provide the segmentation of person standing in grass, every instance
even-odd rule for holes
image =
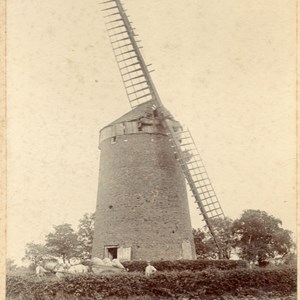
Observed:
[[[155,267],[151,265],[151,262],[149,261],[147,261],[147,265],[145,269],[145,276],[148,277],[155,273],[157,271]]]

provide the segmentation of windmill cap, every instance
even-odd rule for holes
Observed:
[[[151,100],[146,102],[145,102],[137,106],[133,109],[106,126],[104,128],[112,125],[117,124],[128,121],[136,120],[143,116],[146,116],[148,112],[149,114],[153,113],[153,111],[152,106],[154,102]]]

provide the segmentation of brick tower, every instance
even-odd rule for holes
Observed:
[[[114,258],[118,257],[121,260],[146,260],[195,259],[195,252],[184,176],[175,158],[164,127],[153,116],[152,102],[150,101],[138,106],[100,131],[100,142],[99,147],[101,151],[99,181],[94,240],[92,256],[101,258],[106,257]],[[169,120],[176,126],[178,122]]]

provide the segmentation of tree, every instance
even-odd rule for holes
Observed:
[[[243,259],[256,263],[260,266],[264,265],[268,259],[280,256],[282,257],[288,254],[293,246],[293,242],[290,235],[290,231],[286,230],[281,227],[282,223],[281,220],[267,214],[266,212],[258,210],[247,210],[242,214],[241,218],[234,221],[232,229],[235,237],[236,245],[239,250],[239,256]]]
[[[95,213],[91,213],[91,214],[86,213],[79,221],[78,232],[78,243],[79,241],[78,249],[81,258],[85,259],[87,258],[91,258],[92,247],[94,230],[95,218]]]
[[[17,270],[18,267],[13,259],[9,258],[7,258],[6,261],[6,272],[9,273],[14,271]]]
[[[46,235],[46,244],[37,244],[33,242],[27,244],[26,246],[24,260],[31,261],[34,266],[40,261],[46,259],[55,259],[62,258],[63,261],[68,260],[72,257],[76,257],[86,259],[91,257],[92,245],[94,231],[95,213],[86,213],[79,221],[78,232],[75,232],[72,228],[70,224],[62,224],[54,227],[54,232]]]
[[[217,258],[217,254],[216,252],[215,245],[213,245],[210,241],[208,237],[207,239],[207,234],[199,229],[193,229],[194,242],[195,246],[196,252],[197,257],[202,259],[213,258],[213,259]]]
[[[207,227],[202,232],[200,229],[196,230],[194,228],[193,232],[196,251],[197,256],[201,258],[210,258],[214,259],[218,258],[225,258],[229,259],[231,255],[233,237],[231,227],[232,229],[232,220],[229,218],[217,218],[209,220],[214,230],[215,235],[218,241],[218,243],[222,250],[222,253],[220,253],[220,249],[217,247],[216,243]]]
[[[62,258],[64,263],[72,257],[78,256],[78,237],[72,228],[70,224],[61,224],[63,225],[54,226],[54,233],[49,233],[46,237],[46,246],[49,250],[52,255]]]
[[[39,260],[46,258],[49,254],[49,249],[44,245],[40,244],[36,244],[32,242],[26,244],[25,253],[25,255],[22,260],[27,260],[31,261],[35,266]]]

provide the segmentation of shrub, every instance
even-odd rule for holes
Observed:
[[[211,268],[215,269],[224,270],[229,270],[241,268],[246,268],[248,264],[244,261],[238,260],[178,260],[174,261],[155,261],[152,263],[155,268],[160,271],[183,271],[187,270],[194,271],[200,271]],[[130,272],[134,271],[139,272],[144,272],[146,265],[146,261],[130,261],[122,263]]]
[[[284,268],[280,269],[242,269],[221,271],[223,270],[212,269],[203,271],[192,271],[188,270],[181,272],[158,272],[149,278],[139,273],[116,274],[108,276],[97,276],[93,274],[82,276],[74,276],[66,277],[61,280],[46,278],[42,280],[32,277],[8,276],[7,283],[7,299],[45,299],[49,300],[56,299],[104,299],[108,297],[113,296],[123,299],[141,295],[147,295],[156,299],[169,298],[175,299],[181,296],[196,297],[199,299],[209,299],[212,295],[217,296],[229,294],[234,295],[253,295],[259,290],[276,294],[289,294],[296,291],[296,276],[297,272],[295,268]]]

